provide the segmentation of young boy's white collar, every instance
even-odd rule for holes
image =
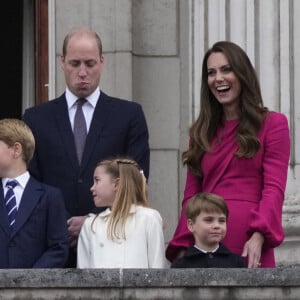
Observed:
[[[195,245],[194,246],[194,247],[204,253],[209,253],[207,252],[212,253],[213,253],[217,251],[219,248],[219,243],[218,245],[214,250],[210,251],[208,251],[204,250],[199,247]]]
[[[26,171],[26,172],[20,175],[15,178],[8,178],[6,177],[2,178],[3,189],[5,186],[7,181],[13,179],[17,180],[18,184],[24,189],[30,177],[30,175],[28,171]]]

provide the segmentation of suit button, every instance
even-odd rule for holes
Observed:
[[[84,183],[83,182],[83,181],[80,177],[78,180],[79,185],[80,184]]]
[[[15,247],[16,245],[17,244],[13,241],[11,241],[8,246],[11,247]]]
[[[209,257],[211,260],[214,256],[212,253],[209,253]]]

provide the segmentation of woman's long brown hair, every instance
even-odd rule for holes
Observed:
[[[226,41],[221,41],[214,44],[205,54],[202,65],[202,77],[200,101],[200,113],[197,119],[189,129],[190,143],[188,150],[184,151],[182,155],[183,164],[187,166],[190,171],[202,178],[202,171],[200,167],[200,162],[204,153],[211,150],[211,142],[216,133],[219,126],[222,126],[224,119],[223,108],[211,92],[208,85],[208,79],[207,60],[212,53],[223,53],[226,57],[230,66],[240,82],[241,87],[241,91],[239,99],[239,114],[240,122],[237,130],[236,143],[240,146],[235,156],[249,158],[254,156],[260,148],[260,143],[257,136],[262,124],[264,118],[268,109],[264,107],[259,83],[256,72],[244,50],[234,43]]]

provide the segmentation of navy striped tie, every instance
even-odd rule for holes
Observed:
[[[15,180],[11,180],[6,183],[6,186],[8,189],[5,196],[4,201],[5,199],[5,205],[7,210],[8,216],[9,225],[12,226],[15,222],[15,220],[17,212],[16,197],[15,198],[14,187],[19,183]]]

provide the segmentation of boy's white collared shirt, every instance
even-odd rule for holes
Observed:
[[[14,189],[14,192],[16,199],[17,210],[19,208],[21,200],[23,193],[28,181],[29,181],[30,175],[28,171],[26,171],[26,172],[15,178],[2,178],[2,182],[4,194],[5,195],[7,191],[6,182],[12,179],[13,179],[17,180],[18,184]]]
[[[211,253],[215,253],[219,248],[219,244],[213,251],[208,251],[204,250],[199,247],[195,245],[194,246],[194,247],[204,253],[209,253],[207,252]]]

